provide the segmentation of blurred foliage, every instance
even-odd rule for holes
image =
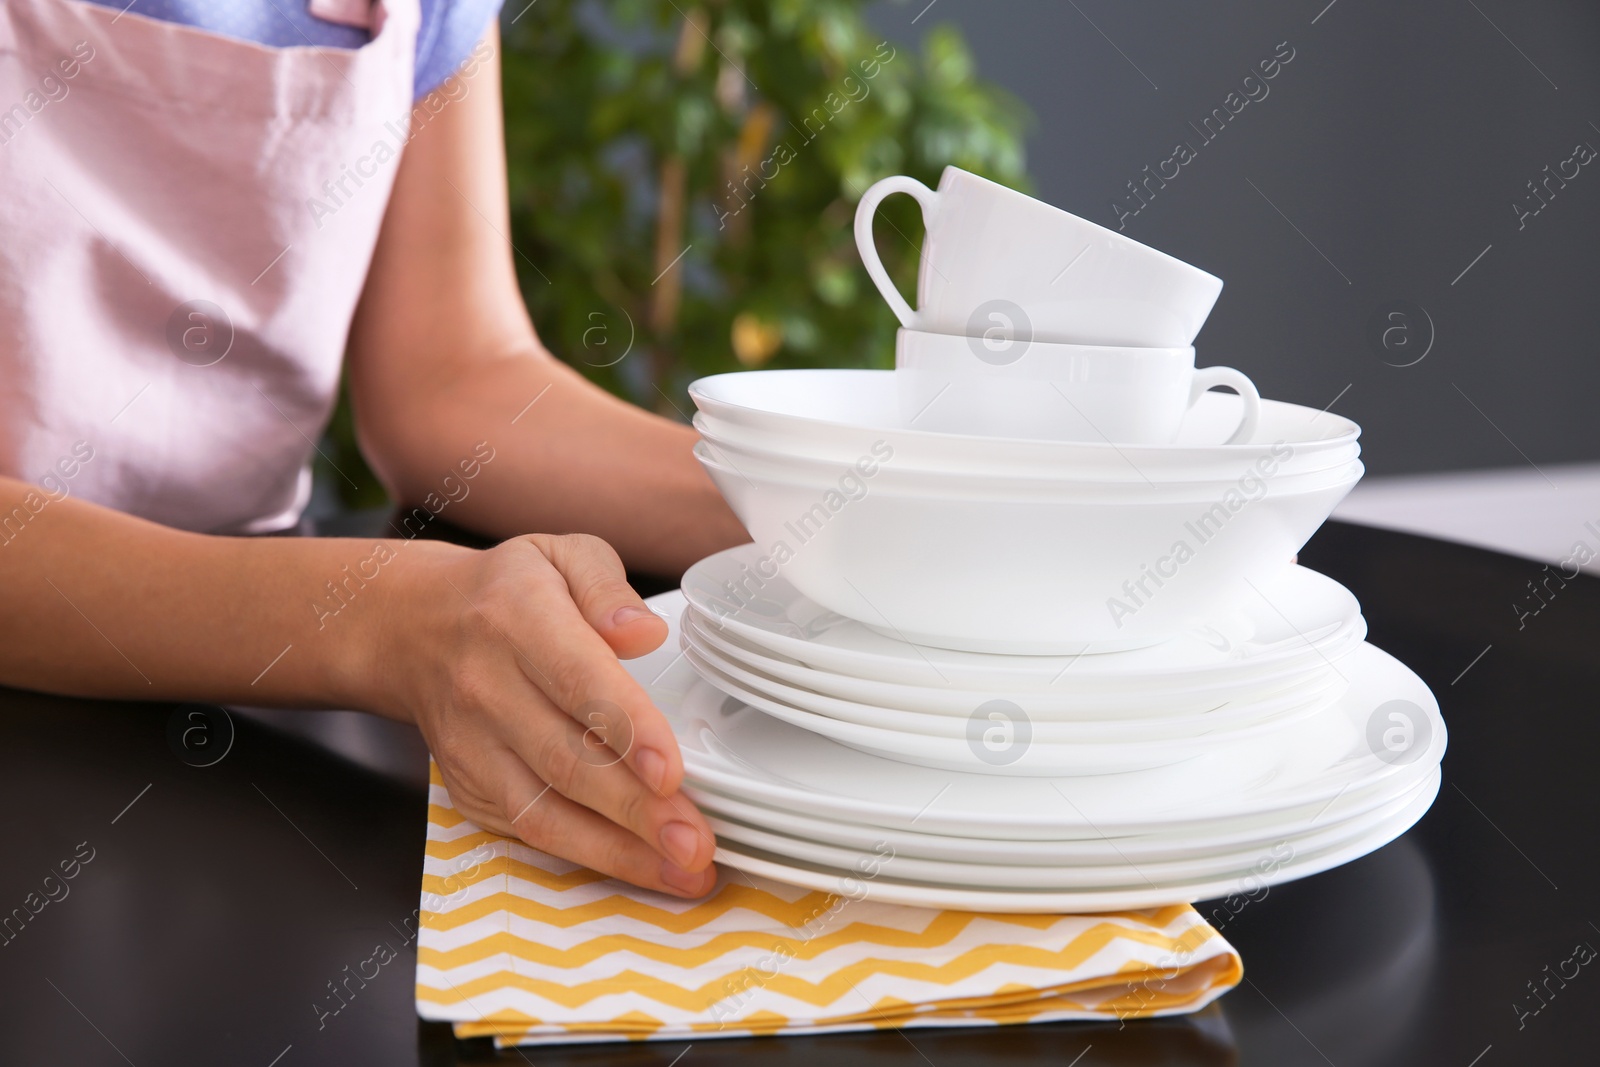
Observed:
[[[1029,117],[1020,102],[979,78],[963,38],[948,25],[929,29],[919,50],[885,41],[864,19],[865,0],[544,0],[525,18],[504,27],[503,88],[514,247],[523,293],[545,346],[602,385],[643,406],[669,414],[689,409],[683,390],[693,378],[746,366],[892,366],[895,320],[861,265],[852,235],[855,204],[874,180],[903,172],[934,186],[948,163],[1027,190],[1022,136]],[[894,196],[879,211],[876,229],[884,264],[906,293],[913,292],[922,226],[914,200]],[[339,453],[354,453],[347,418],[339,418]]]
[[[504,49],[505,110],[514,234],[524,295],[547,347],[610,388],[650,408],[686,406],[680,391],[694,377],[746,366],[890,366],[896,323],[862,268],[852,236],[854,205],[874,180],[901,172],[933,184],[948,163],[1015,185],[1023,182],[1022,107],[979,79],[960,33],[946,26],[931,30],[920,53],[886,42],[866,24],[861,0],[732,0],[694,5],[676,0],[545,0],[535,16],[509,28]],[[921,227],[914,200],[894,197],[880,214],[880,246],[891,273],[910,288]]]

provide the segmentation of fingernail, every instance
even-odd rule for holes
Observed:
[[[663,851],[671,862],[685,868],[694,861],[698,847],[698,836],[694,828],[681,821],[673,821],[665,825],[660,833],[659,838]]]
[[[630,604],[618,608],[611,616],[611,626],[621,626],[641,618],[653,617],[654,613],[647,608],[639,605]]]
[[[635,768],[642,781],[655,792],[660,794],[667,770],[667,761],[660,753],[652,749],[644,748],[637,754],[635,761]]]
[[[705,872],[692,873],[682,869],[670,862],[662,862],[660,876],[665,884],[686,894],[700,895],[708,889]]]

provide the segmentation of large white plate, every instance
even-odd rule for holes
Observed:
[[[1097,652],[1088,646],[1077,656],[1019,656],[966,652],[912,645],[890,638],[824,608],[799,593],[780,573],[769,577],[758,570],[762,552],[752,543],[711,555],[689,568],[681,588],[695,608],[718,626],[762,647],[822,670],[885,682],[1006,692],[1097,692],[1182,691],[1191,687],[1240,684],[1254,678],[1325,663],[1329,651],[1366,635],[1357,599],[1338,583],[1302,566],[1284,568],[1240,609],[1158,645],[1121,652]]]
[[[1324,804],[1398,774],[1420,778],[1444,753],[1447,732],[1429,688],[1401,663],[1366,645],[1341,664],[1351,688],[1332,709],[1263,742],[1222,747],[1154,772],[1048,779],[954,773],[910,766],[861,753],[745,707],[703,682],[678,648],[677,619],[686,601],[676,590],[648,601],[670,624],[669,638],[657,651],[624,664],[648,689],[678,736],[690,785],[761,803],[864,824],[952,835],[1017,839],[1064,839],[1088,829],[1096,835],[1180,831],[1184,826],[1303,808],[1308,819]],[[1413,744],[1398,754],[1368,740],[1393,727],[1386,714],[1407,715]],[[1380,715],[1380,704],[1405,701]]]
[[[1017,840],[957,836],[872,826],[815,817],[802,811],[766,806],[692,786],[686,792],[705,814],[862,852],[874,852],[886,846],[901,856],[971,863],[996,863],[1015,866],[1056,866],[1066,863],[1154,862],[1201,857],[1223,851],[1267,847],[1282,837],[1286,827],[1314,828],[1361,817],[1392,801],[1397,791],[1416,787],[1417,779],[1387,779],[1365,790],[1347,792],[1331,802],[1295,817],[1272,813],[1216,822],[1205,826],[1188,825],[1177,832],[1101,836],[1086,828],[1062,840]]]
[[[1322,656],[1244,680],[1214,680],[1158,689],[1146,685],[1118,691],[1101,683],[1082,689],[1060,684],[1050,690],[1005,693],[1006,697],[1021,705],[1035,721],[1142,723],[1145,727],[1156,728],[1165,720],[1206,715],[1213,723],[1259,716],[1256,706],[1299,690],[1311,690],[1338,676],[1336,662],[1362,644],[1360,628],[1352,628],[1340,643],[1322,649]],[[860,703],[944,715],[964,715],[998,693],[940,684],[907,685],[817,669],[743,639],[691,605],[686,609],[681,623],[685,637],[712,660],[721,658],[809,692]]]
[[[1257,892],[1262,885],[1275,885],[1312,875],[1360,858],[1404,833],[1428,810],[1437,793],[1439,777],[1435,771],[1428,784],[1403,811],[1355,840],[1319,853],[1294,855],[1280,864],[1266,862],[1204,880],[1161,883],[1158,879],[1122,887],[1078,890],[988,890],[896,881],[884,873],[889,865],[880,865],[874,877],[869,860],[866,869],[842,870],[784,860],[746,847],[718,846],[716,861],[738,870],[806,888],[858,899],[911,906],[996,913],[1075,913],[1126,910],[1214,898],[1237,892]]]
[[[1251,867],[1261,860],[1273,866],[1291,857],[1316,855],[1362,838],[1406,811],[1424,789],[1436,793],[1438,770],[1431,776],[1367,814],[1340,820],[1324,819],[1314,825],[1283,825],[1271,841],[1242,848],[1218,850],[1203,855],[1164,860],[1121,854],[1115,841],[1105,863],[1089,863],[1063,856],[1054,866],[1001,864],[990,861],[933,860],[901,854],[884,840],[864,849],[795,837],[715,816],[709,819],[719,841],[737,850],[747,847],[804,864],[860,874],[871,868],[899,880],[962,888],[998,890],[1115,888],[1143,882],[1163,884],[1219,878]]]
[[[1330,670],[1313,676],[1310,683],[1242,704],[1228,703],[1183,715],[1059,719],[1039,710],[1033,693],[1002,704],[1007,714],[1028,719],[1032,740],[1046,743],[1151,745],[1155,743],[1219,737],[1239,738],[1278,729],[1327,707],[1348,687],[1345,679]],[[848,700],[799,688],[765,675],[718,650],[700,627],[690,607],[680,619],[682,643],[721,674],[738,682],[742,688],[805,712],[881,729],[965,739],[968,719],[990,700],[984,694],[970,694],[958,710],[938,712],[886,702]]]

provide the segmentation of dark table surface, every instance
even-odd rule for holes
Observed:
[[[1596,860],[1600,580],[1585,576],[1562,584],[1538,563],[1421,538],[1333,523],[1318,534],[1301,560],[1346,584],[1361,599],[1374,642],[1411,665],[1437,692],[1451,731],[1443,788],[1433,810],[1404,837],[1358,862],[1269,892],[1246,905],[1201,904],[1245,957],[1246,981],[1203,1013],[1176,1020],[772,1039],[533,1050],[498,1054],[504,1062],[661,1064],[871,1062],[946,1067],[969,1063],[1359,1065],[1472,1067],[1597,1062],[1600,1045],[1600,971],[1579,963],[1600,946],[1600,861]],[[21,907],[30,917],[0,933],[0,1064],[166,1065],[442,1064],[496,1059],[482,1043],[455,1043],[447,1027],[419,1024],[413,1009],[414,952],[405,923],[417,908],[425,819],[425,754],[410,729],[345,713],[239,714],[207,722],[173,706],[99,703],[0,690],[0,799],[11,825],[0,870],[0,917]],[[330,984],[382,942],[404,949],[335,1016],[318,1014]]]

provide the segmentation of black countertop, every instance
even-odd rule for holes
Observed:
[[[497,1054],[503,1062],[539,1064],[883,1063],[924,1067],[1033,1062],[1079,1067],[1103,1064],[1391,1065],[1461,1067],[1596,1062],[1600,1027],[1600,969],[1586,965],[1600,944],[1600,808],[1594,764],[1600,749],[1600,581],[1584,575],[1563,584],[1537,563],[1419,537],[1330,523],[1301,554],[1301,561],[1343,582],[1361,599],[1374,642],[1412,666],[1437,692],[1451,733],[1439,801],[1410,833],[1369,857],[1245,902],[1200,904],[1245,957],[1245,983],[1199,1015],[1159,1021],[789,1038],[539,1049]],[[425,754],[410,729],[342,712],[194,717],[192,708],[70,700],[0,689],[0,797],[11,826],[1,873],[0,1064],[176,1065],[439,1064],[497,1059],[484,1043],[456,1043],[447,1027],[419,1024],[413,1008],[414,930],[425,823]],[[399,952],[335,1015],[328,989],[383,942]]]

